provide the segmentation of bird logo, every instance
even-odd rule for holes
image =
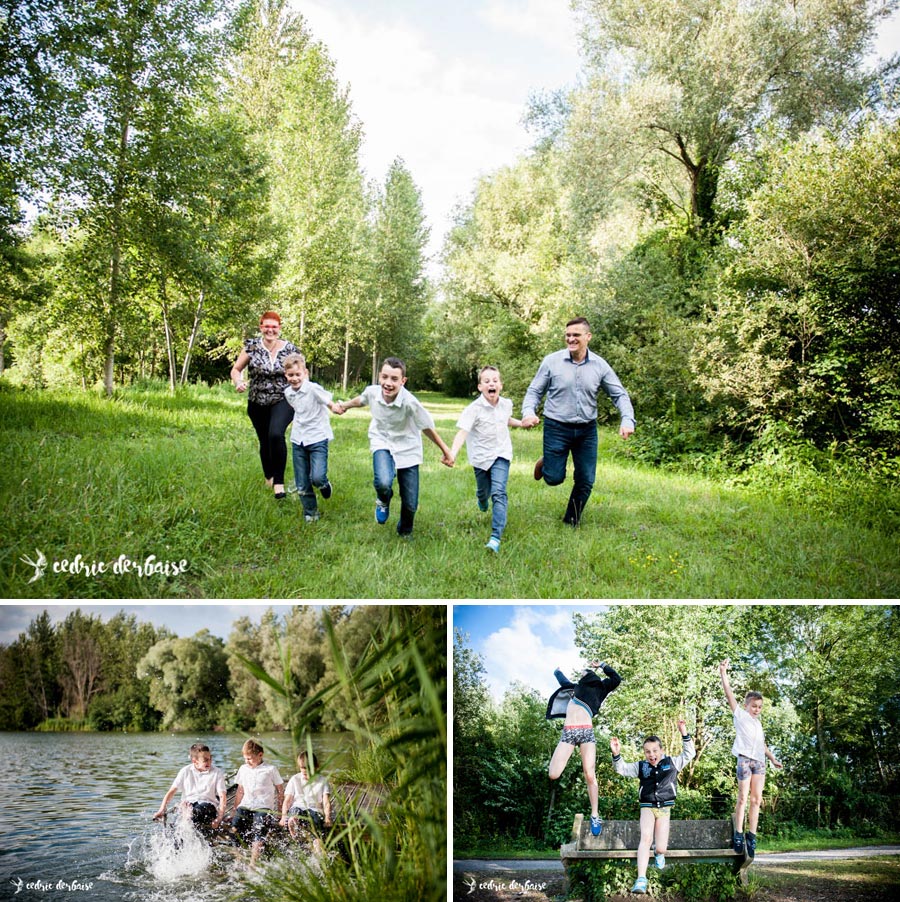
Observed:
[[[34,574],[28,581],[28,583],[33,583],[44,576],[47,564],[47,560],[41,549],[36,549],[37,556],[37,560],[33,560],[27,556],[22,556],[21,561],[34,568]]]
[[[24,885],[24,881],[19,876],[10,880],[11,883],[17,887],[14,894],[18,894],[22,889]]]

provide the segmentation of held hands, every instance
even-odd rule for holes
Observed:
[[[441,462],[444,466],[449,468],[453,468],[455,464],[455,459],[447,452],[442,453]]]
[[[347,408],[345,407],[344,402],[339,401],[335,402],[331,406],[332,412],[340,416],[346,413]]]
[[[613,756],[619,756],[621,749],[621,745],[619,739],[616,737],[611,737],[610,742],[610,748]]]
[[[535,426],[540,422],[540,418],[535,415],[528,415],[530,416],[523,417],[521,421],[521,428],[529,429]]]

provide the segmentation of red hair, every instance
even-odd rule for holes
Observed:
[[[276,312],[272,311],[266,311],[261,315],[260,320],[260,326],[264,320],[269,319],[275,320],[281,326],[281,318]]]

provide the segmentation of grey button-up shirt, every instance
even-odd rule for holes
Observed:
[[[601,389],[608,395],[620,413],[623,422],[629,421],[633,427],[635,423],[634,411],[628,394],[610,365],[602,358],[588,350],[582,363],[573,362],[568,348],[545,356],[525,395],[522,408],[523,418],[534,414],[541,400],[545,399],[543,414],[548,418],[561,422],[582,424],[597,420],[597,397]]]

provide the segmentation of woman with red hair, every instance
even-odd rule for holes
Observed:
[[[275,500],[285,499],[284,477],[287,457],[285,433],[293,418],[293,409],[283,396],[288,383],[284,373],[283,360],[290,354],[298,353],[298,348],[288,341],[281,339],[281,317],[273,311],[266,311],[260,318],[260,336],[245,340],[244,346],[231,371],[231,379],[238,393],[248,392],[247,413],[258,436],[260,458],[267,485],[273,488]],[[249,385],[244,379],[244,370],[249,372],[250,380]]]

